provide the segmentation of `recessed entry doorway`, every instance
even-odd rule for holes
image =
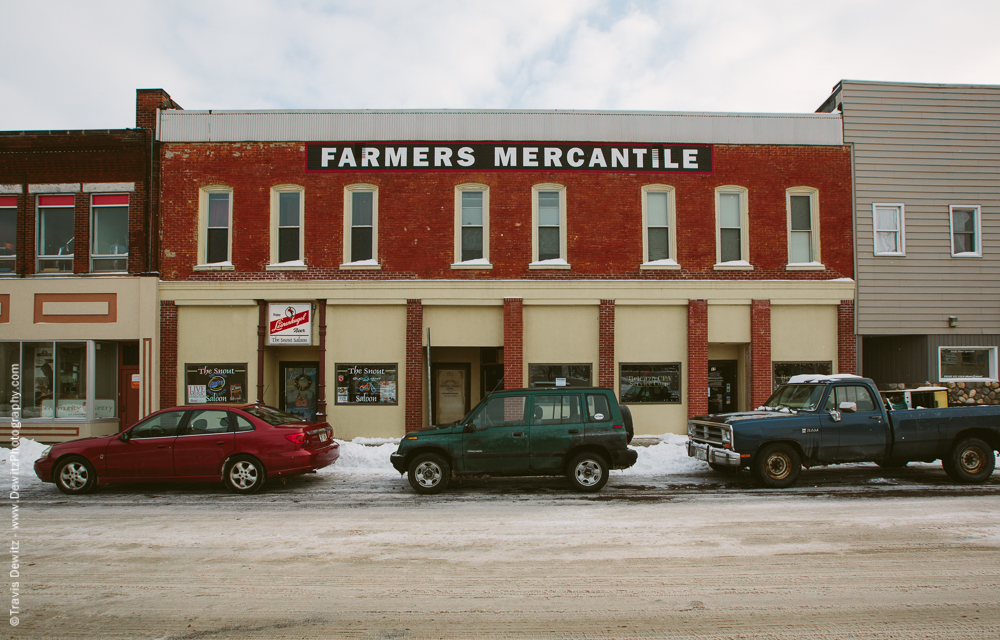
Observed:
[[[710,414],[737,412],[738,400],[738,360],[709,360],[708,365],[708,408]]]

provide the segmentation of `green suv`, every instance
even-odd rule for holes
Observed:
[[[632,420],[627,407],[620,407],[612,390],[600,388],[535,388],[498,391],[485,398],[463,419],[451,424],[406,434],[390,460],[399,473],[407,473],[410,484],[420,494],[433,494],[442,491],[454,475],[528,476],[565,475],[576,489],[591,492],[600,490],[607,482],[610,469],[624,469],[636,463],[637,452],[627,447],[633,435]]]

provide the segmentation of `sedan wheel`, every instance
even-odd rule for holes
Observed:
[[[231,460],[227,465],[224,475],[225,484],[233,491],[241,494],[251,494],[260,490],[264,483],[265,473],[263,466],[259,461],[249,456],[239,456]]]
[[[82,459],[70,459],[58,465],[55,472],[55,482],[58,489],[64,493],[72,495],[84,494],[92,490],[96,483],[96,475],[90,464]]]

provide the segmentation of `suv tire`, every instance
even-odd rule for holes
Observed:
[[[451,469],[449,464],[442,456],[432,453],[426,453],[415,456],[411,461],[408,468],[408,479],[411,486],[417,493],[428,495],[440,493],[449,483],[451,475]]]
[[[574,456],[568,465],[566,475],[574,489],[585,492],[596,492],[603,488],[608,481],[609,467],[605,459],[600,455],[588,451]]]

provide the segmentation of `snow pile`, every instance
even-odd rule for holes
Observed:
[[[33,464],[42,454],[44,450],[49,445],[42,444],[27,438],[20,438],[17,449],[19,453],[19,467],[17,475],[24,476],[35,477]],[[0,476],[10,476],[10,465],[11,449],[0,447]]]
[[[687,435],[670,434],[658,435],[660,442],[648,447],[629,447],[638,451],[638,458],[636,464],[629,468],[619,472],[625,475],[664,475],[688,473],[708,470],[707,463],[687,456]]]
[[[351,441],[337,441],[340,445],[340,456],[335,464],[319,471],[322,473],[339,472],[388,474],[399,475],[391,465],[389,457],[398,447],[399,439],[361,438],[356,438]]]

